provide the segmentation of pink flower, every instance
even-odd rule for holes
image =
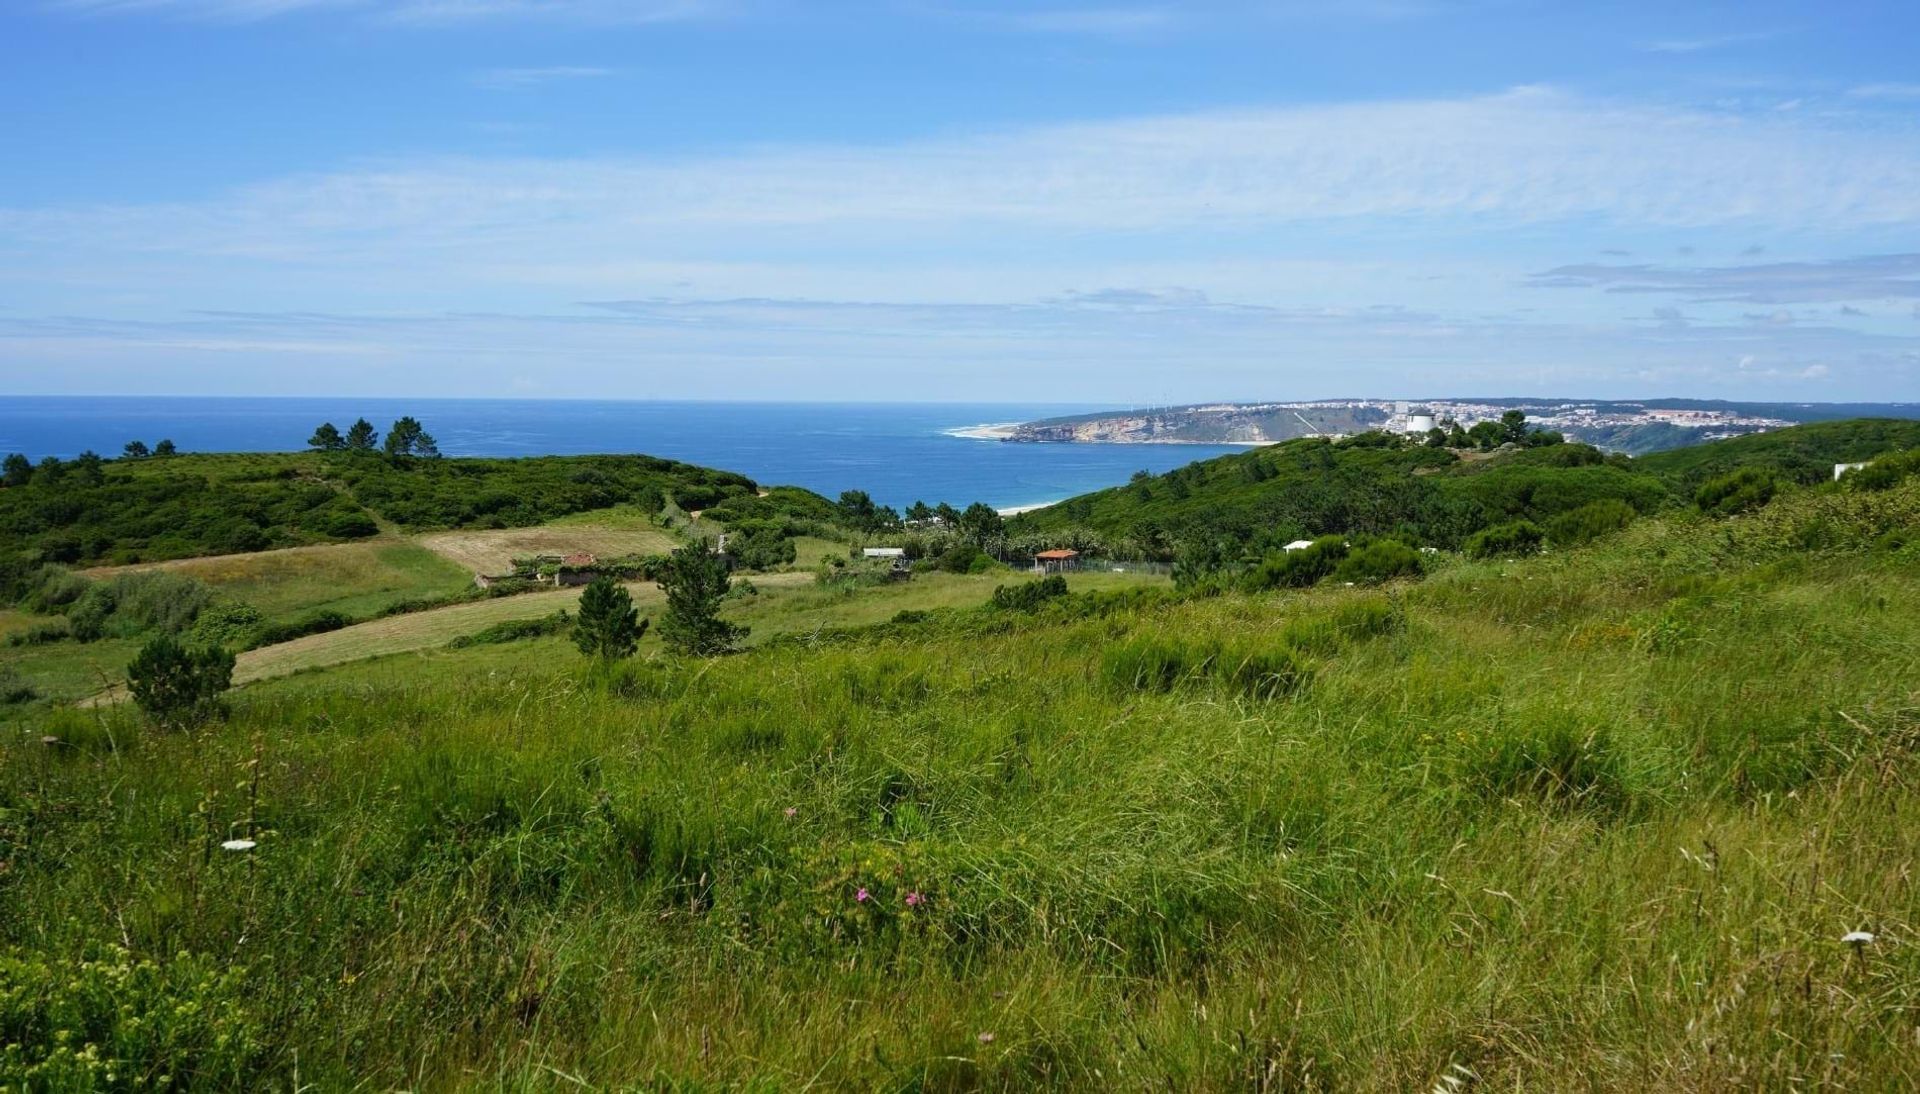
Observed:
[[[784,816],[789,819],[791,819],[797,816],[797,807],[793,807],[789,806],[784,811]]]
[[[926,899],[924,895],[916,891],[908,893],[905,898],[905,903],[910,907],[916,907],[924,903]]]
[[[855,898],[856,902],[867,902],[870,898],[869,892],[866,888],[862,887],[858,889]]]

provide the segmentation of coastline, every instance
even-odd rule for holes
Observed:
[[[995,511],[1000,515],[1007,517],[1050,507],[1060,502],[1056,501],[1029,504],[1000,508]]]
[[[1008,422],[1006,423],[992,423],[949,429],[942,431],[947,436],[968,439],[1004,441],[1012,437],[1022,422]]]

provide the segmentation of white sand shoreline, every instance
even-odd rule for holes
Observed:
[[[1008,422],[1004,423],[990,423],[944,430],[945,435],[961,438],[983,440],[1005,440],[1013,436],[1015,431],[1022,422]]]
[[[1059,500],[1047,502],[1022,505],[996,509],[998,514],[1004,517],[1017,515],[1046,508],[1059,503]]]

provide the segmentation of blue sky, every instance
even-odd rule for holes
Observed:
[[[0,392],[28,393],[449,395],[1126,402],[1487,394],[1838,400],[1920,400],[1920,13],[1911,4],[1661,3],[1393,0],[1086,5],[748,0],[5,0],[0,28]]]

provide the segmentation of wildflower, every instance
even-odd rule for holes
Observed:
[[[784,816],[788,819],[794,819],[797,815],[797,807],[788,806],[784,811]]]
[[[855,898],[856,902],[867,902],[870,898],[870,893],[865,887],[861,887],[857,891]]]
[[[1869,931],[1856,930],[1843,935],[1842,942],[1859,947],[1873,942],[1876,936]]]
[[[249,852],[257,846],[256,841],[249,839],[233,839],[225,841],[221,844],[222,849],[231,852]]]
[[[926,899],[924,895],[917,891],[910,891],[905,898],[905,903],[910,907],[916,907],[922,905]]]
[[[995,1039],[995,1035],[991,1032],[982,1032],[977,1035],[977,1041],[982,1044],[991,1044]]]

